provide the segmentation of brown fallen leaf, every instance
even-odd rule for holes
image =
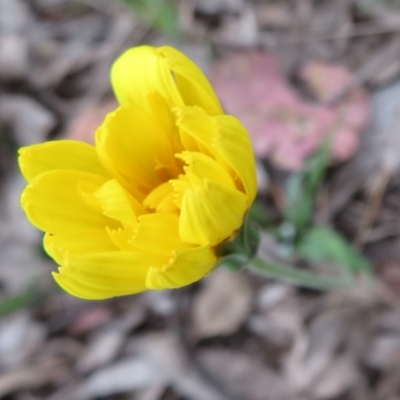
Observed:
[[[14,367],[25,365],[28,361],[30,357],[39,347],[43,345],[46,339],[46,331],[45,326],[32,319],[28,312],[24,310],[2,318],[0,325],[0,367],[3,369],[16,368]]]
[[[25,146],[45,141],[49,134],[56,124],[56,117],[38,101],[24,95],[14,94],[4,94],[0,96],[0,119],[3,124],[7,124],[10,127],[16,142],[20,146]]]
[[[396,335],[393,332],[389,334],[382,334],[376,337],[372,343],[368,353],[366,357],[368,365],[369,365],[377,369],[386,370],[390,370],[394,368],[398,368],[400,364],[400,336],[398,331]]]
[[[247,327],[249,331],[260,337],[265,338],[268,342],[273,343],[276,348],[288,347],[293,343],[293,339],[299,335],[302,331],[301,310],[298,303],[295,298],[290,299],[290,298],[275,305],[271,308],[262,310],[262,312],[252,315],[247,322]]]
[[[166,391],[166,385],[164,384],[160,384],[151,387],[138,394],[137,396],[133,397],[132,396],[132,400],[161,400],[163,395]]]
[[[82,372],[86,373],[107,364],[115,358],[125,339],[125,332],[121,330],[121,331],[115,329],[106,329],[99,332],[93,337],[78,362],[77,369]]]
[[[145,316],[144,309],[140,307],[134,308],[122,318],[110,322],[102,329],[95,331],[91,337],[83,355],[81,357],[77,365],[77,369],[81,372],[86,373],[101,366],[105,365],[111,361],[116,357],[126,338],[128,332],[136,328],[139,324],[143,322]]]
[[[164,378],[164,382],[168,383],[175,391],[183,397],[192,400],[232,400],[231,398],[227,398],[216,390],[214,386],[200,375],[194,365],[190,363],[176,337],[169,333],[165,332],[160,334],[152,333],[133,339],[129,346],[131,351],[143,357],[152,364],[154,373],[161,373]]]
[[[301,393],[312,388],[320,381],[335,359],[335,354],[341,341],[346,333],[346,324],[348,324],[351,317],[343,313],[339,309],[323,314],[313,322],[309,332],[299,331],[296,336],[294,344],[285,361],[287,372],[292,390],[296,393]]]
[[[331,364],[319,380],[317,381],[312,389],[314,397],[320,400],[328,400],[334,398],[336,398],[351,388],[359,379],[357,367],[354,358],[350,355],[345,354],[336,358]]]
[[[280,375],[249,355],[239,351],[227,350],[219,348],[213,348],[211,349],[203,350],[199,352],[199,358],[209,373],[225,387],[227,391],[237,396],[238,399],[255,400],[283,400],[287,398],[287,385],[282,375]]]
[[[28,45],[29,41],[27,36],[24,32],[28,23],[30,18],[28,4],[20,0],[0,0],[0,29],[1,33],[0,38],[0,80],[15,79],[20,79],[24,77],[29,68]]]
[[[398,81],[377,91],[372,94],[372,115],[370,127],[362,137],[359,150],[354,158],[347,164],[340,169],[332,177],[331,182],[329,212],[330,216],[338,213],[357,191],[361,189],[365,190],[369,194],[374,195],[376,183],[380,175],[389,174],[387,175],[392,176],[400,170],[400,142],[398,133],[400,102],[400,82]]]
[[[47,384],[56,383],[66,379],[66,373],[65,366],[60,361],[56,359],[49,359],[45,362],[33,365],[29,365],[20,369],[0,374],[0,398],[4,398],[4,396],[17,390],[28,389],[34,389]]]
[[[234,333],[247,318],[252,306],[252,292],[246,277],[243,273],[234,273],[221,268],[213,272],[205,281],[203,288],[197,295],[194,301],[193,308],[193,319],[195,336],[203,338],[220,335],[228,335]]]
[[[120,393],[129,392],[134,390],[146,388],[163,383],[165,379],[163,375],[158,371],[150,361],[143,357],[139,357],[126,358],[97,371],[94,373],[71,392],[62,397],[60,400],[90,400],[94,398],[102,397]]]
[[[256,302],[257,302],[257,307],[261,310],[265,310],[272,309],[276,306],[281,302],[287,299],[292,296],[294,291],[292,286],[280,283],[269,283],[262,286],[258,291]]]

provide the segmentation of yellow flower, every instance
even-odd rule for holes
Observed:
[[[49,255],[60,265],[58,272],[53,274],[59,285],[72,295],[87,299],[101,299],[135,293],[150,289],[177,288],[191,283],[203,277],[215,266],[218,246],[233,237],[242,224],[244,217],[256,194],[254,159],[247,132],[236,118],[223,114],[221,107],[208,81],[192,61],[173,48],[143,46],[128,50],[114,64],[111,74],[113,87],[121,106],[107,116],[95,135],[95,146],[76,141],[65,140],[53,141],[22,148],[19,161],[22,173],[29,183],[21,196],[22,207],[31,223],[45,232],[44,246]]]

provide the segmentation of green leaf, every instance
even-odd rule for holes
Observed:
[[[138,17],[155,28],[171,36],[178,36],[179,32],[179,23],[175,4],[173,0],[124,0],[132,9]]]
[[[359,272],[371,274],[372,270],[371,266],[367,259],[356,249],[349,244],[344,237],[327,227],[320,226],[311,228],[308,230],[297,247],[297,252],[303,259],[312,263],[327,263],[335,265],[344,272],[354,274]]]
[[[242,268],[249,260],[249,259],[246,255],[240,254],[230,254],[220,259],[218,263],[217,267],[222,267],[230,270],[234,272],[236,272]]]
[[[0,297],[0,317],[11,313],[26,307],[33,303],[37,297],[31,290],[22,293],[15,296],[6,298]]]
[[[246,264],[246,267],[260,274],[270,278],[276,279],[293,284],[296,286],[310,288],[320,290],[329,290],[346,287],[350,286],[354,281],[349,277],[343,276],[336,277],[322,276],[312,272],[286,265],[268,262],[265,260],[258,257],[255,257]]]
[[[244,222],[241,228],[237,233],[235,237],[232,241],[225,243],[221,248],[219,252],[219,256],[225,258],[228,256],[234,256],[232,255],[242,256],[248,259],[254,256],[257,250],[258,245],[260,238],[258,227],[254,223],[247,212],[245,217]]]
[[[319,150],[312,156],[306,162],[303,170],[292,174],[287,180],[285,190],[285,204],[284,217],[285,221],[291,223],[295,228],[297,236],[300,237],[311,221],[315,200],[325,175],[329,159],[330,140],[325,140]]]
[[[302,173],[295,173],[289,177],[286,183],[285,209],[284,214],[284,220],[294,226],[296,233],[301,234],[310,221],[311,219],[314,203],[314,193],[309,190],[305,185],[305,175]]]
[[[262,203],[256,199],[253,203],[248,212],[248,218],[256,223],[261,226],[267,226],[270,222],[266,209]]]

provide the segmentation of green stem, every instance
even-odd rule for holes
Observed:
[[[258,257],[255,257],[246,264],[246,267],[253,271],[257,272],[270,278],[278,279],[299,286],[315,289],[324,290],[329,290],[346,287],[350,286],[354,281],[348,276],[344,277],[337,277],[319,276],[311,272],[285,265],[279,265],[268,262]]]

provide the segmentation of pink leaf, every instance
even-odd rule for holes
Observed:
[[[232,56],[219,62],[214,69],[211,80],[227,112],[238,117],[249,131],[252,139],[256,155],[260,157],[268,157],[279,169],[294,170],[301,168],[305,159],[318,149],[325,137],[332,135],[332,158],[336,161],[343,161],[351,157],[358,148],[358,136],[367,123],[369,115],[369,102],[366,92],[361,89],[353,90],[348,97],[334,106],[316,104],[301,98],[281,75],[277,61],[273,55],[259,52],[247,52]],[[330,98],[344,88],[351,81],[351,74],[343,67],[313,62],[303,66],[299,76],[320,101]]]

